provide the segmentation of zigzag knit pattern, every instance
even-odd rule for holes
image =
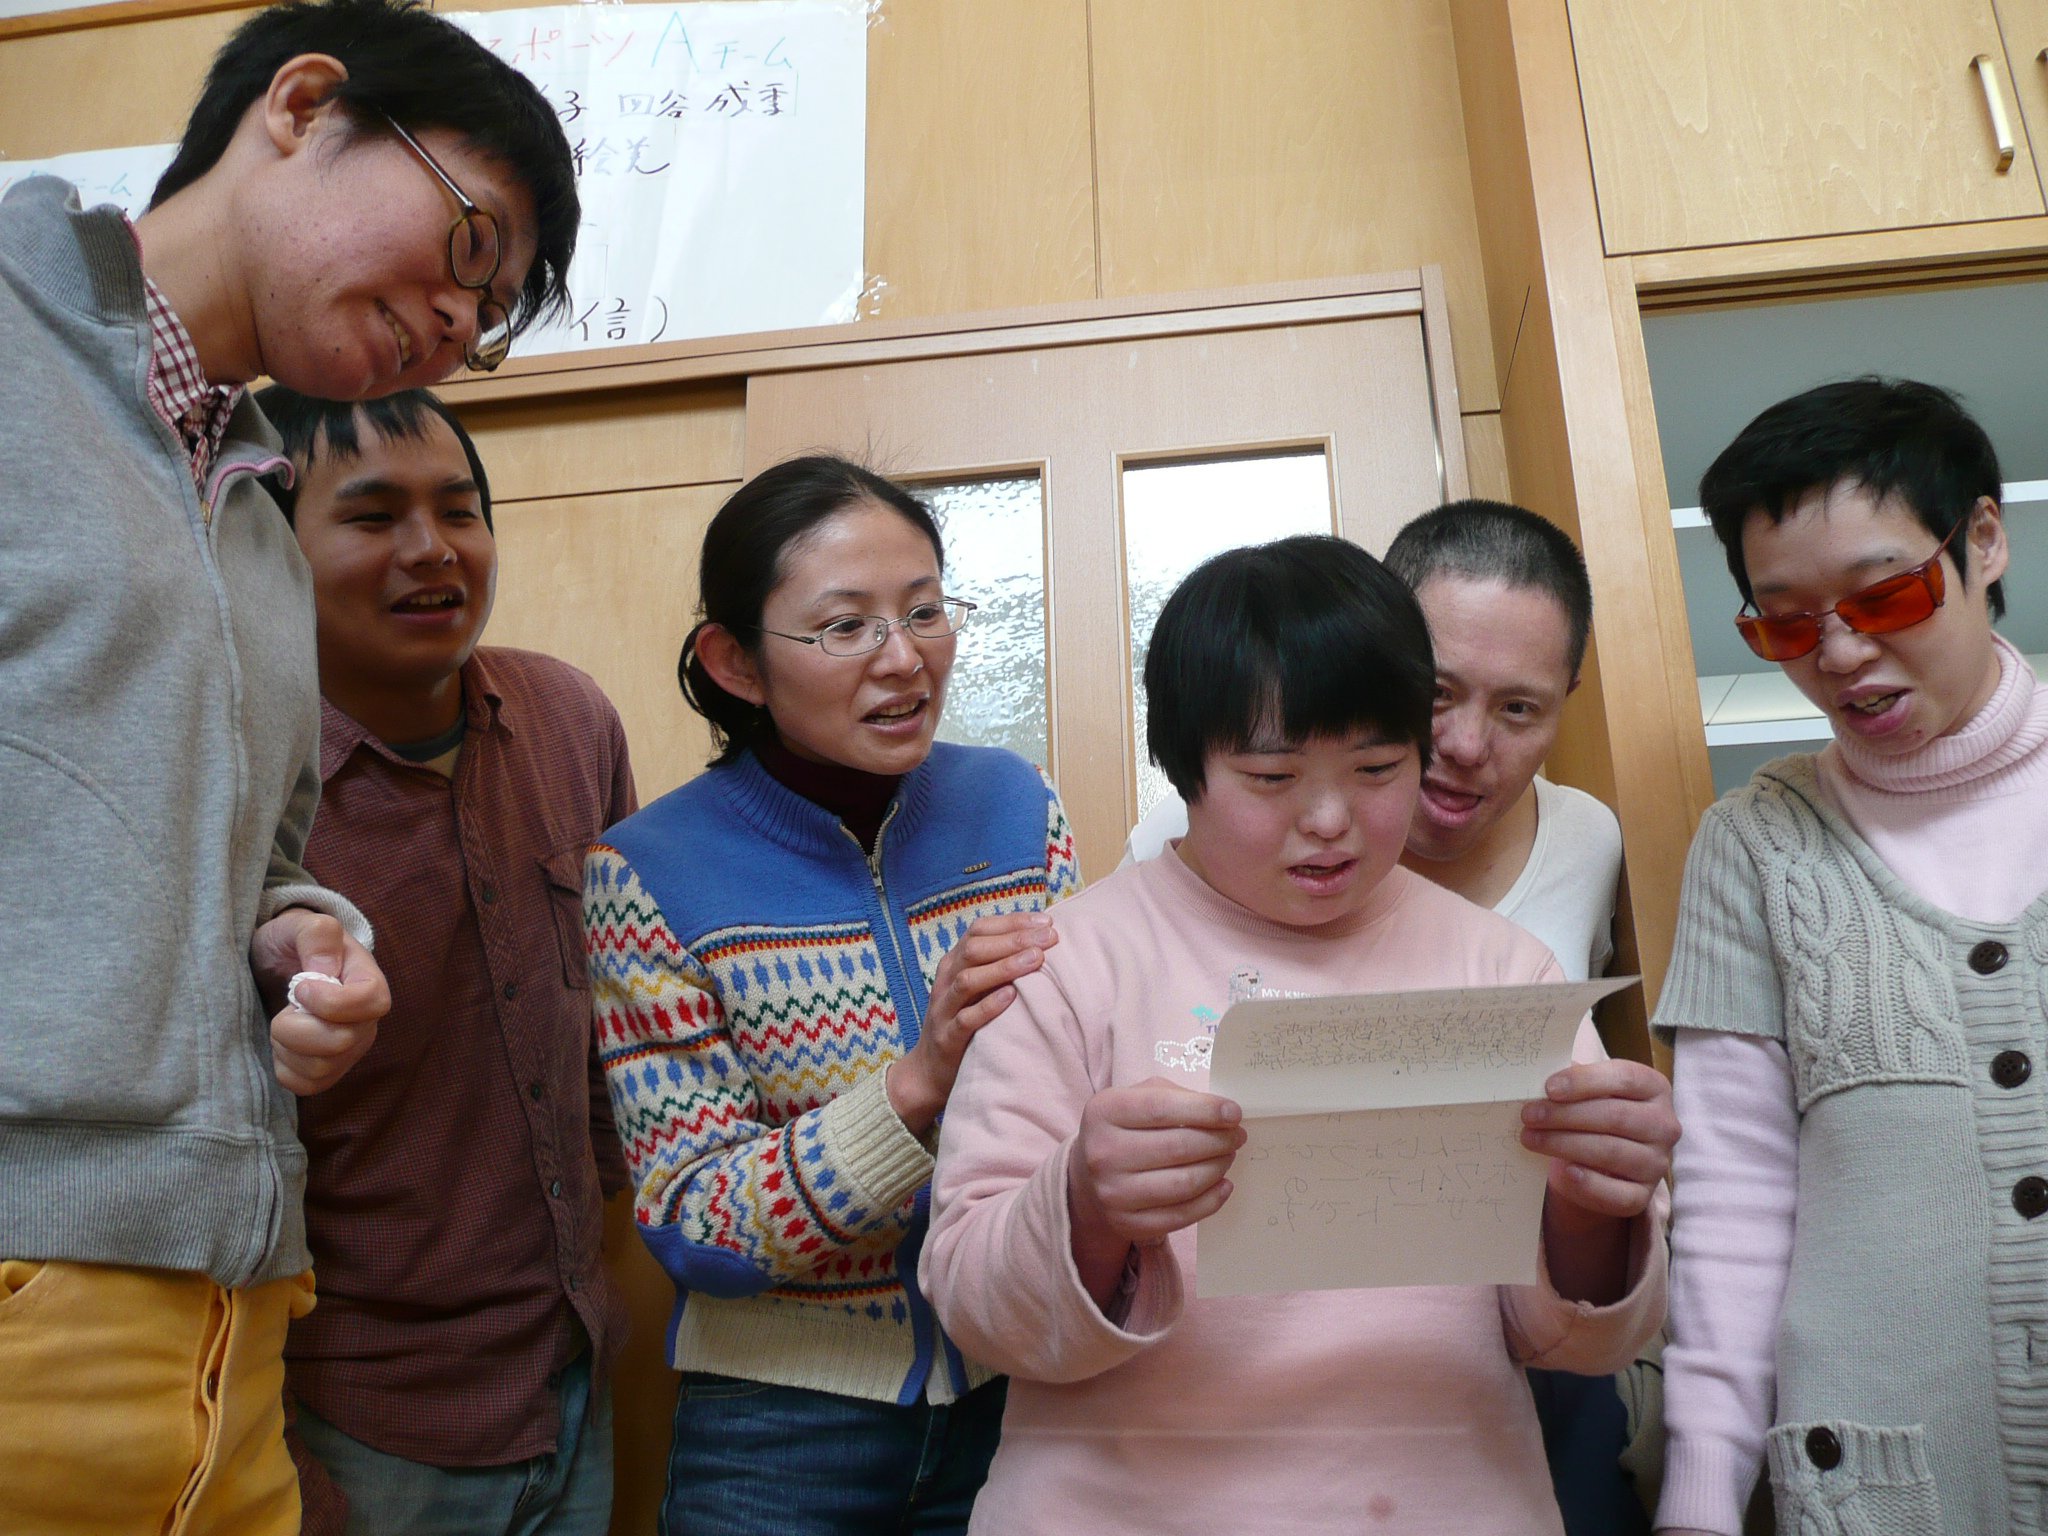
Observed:
[[[869,921],[794,923],[736,922],[679,934],[625,852],[599,845],[585,864],[584,916],[598,1044],[636,1190],[636,1221],[648,1234],[674,1233],[686,1247],[680,1260],[663,1257],[680,1286],[908,1329],[909,1302],[897,1266],[930,1161],[888,1109],[880,1075],[911,1043],[891,988],[880,937]],[[927,992],[947,951],[981,915],[1035,909],[1079,886],[1072,835],[1056,796],[1047,793],[1042,862],[1019,871],[1016,858],[900,910],[905,952]]]
[[[812,1302],[832,1302],[877,1319],[902,1306],[892,1258],[910,1219],[911,1201],[878,1210],[836,1164],[819,1126],[822,1107],[902,1054],[902,1039],[872,933],[860,926],[731,928],[684,947],[621,854],[600,846],[587,863],[585,912],[599,1048],[636,1189],[636,1219],[643,1228],[676,1228],[691,1244],[727,1250],[775,1281],[771,1290]]]

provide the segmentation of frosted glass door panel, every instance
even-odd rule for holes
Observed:
[[[1041,767],[1051,760],[1048,740],[1044,501],[1039,475],[1027,475],[915,486],[938,515],[946,546],[945,592],[979,604],[961,635],[938,736],[949,742],[1006,747]]]
[[[1127,585],[1131,626],[1132,689],[1138,814],[1141,819],[1171,789],[1163,773],[1149,761],[1145,745],[1147,714],[1142,675],[1152,629],[1169,594],[1198,564],[1226,550],[1308,533],[1331,534],[1335,527],[1329,470],[1324,450],[1312,450],[1124,466],[1121,479]]]

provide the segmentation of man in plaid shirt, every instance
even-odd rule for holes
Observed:
[[[279,496],[313,572],[323,701],[320,816],[305,853],[309,871],[356,902],[376,925],[393,1004],[375,1045],[343,1084],[301,1107],[301,1135],[308,1150],[307,1229],[322,1292],[320,1308],[294,1323],[286,1347],[288,1384],[297,1403],[307,1533],[349,1532],[486,1536],[603,1536],[611,1505],[610,1367],[625,1334],[625,1309],[600,1252],[604,1196],[625,1186],[624,1163],[595,1046],[580,913],[584,852],[636,805],[622,724],[595,683],[567,663],[526,651],[477,647],[492,606],[497,564],[488,479],[468,435],[439,399],[421,389],[354,406],[313,401],[275,385],[257,398],[281,434],[298,480]]]
[[[85,210],[64,182],[30,177],[0,201],[0,992],[0,1531],[290,1535],[301,1523],[297,1479],[283,1439],[283,1344],[289,1320],[313,1305],[293,1096],[328,1088],[369,1046],[389,998],[360,912],[309,874],[302,859],[319,792],[319,713],[310,574],[260,477],[281,466],[277,438],[243,388],[264,373],[322,397],[369,398],[501,360],[512,333],[562,302],[578,216],[568,144],[539,91],[462,31],[403,0],[293,0],[255,13],[220,51],[151,208],[132,224],[112,206]]]

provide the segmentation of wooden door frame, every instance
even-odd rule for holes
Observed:
[[[494,374],[451,379],[436,390],[452,406],[596,394],[613,390],[731,379],[792,370],[1019,350],[1089,341],[1113,341],[1406,314],[1422,319],[1439,440],[1446,444],[1445,482],[1465,484],[1462,434],[1442,430],[1459,421],[1460,409],[1442,271],[1434,265],[1386,273],[1108,299],[890,321],[874,321],[511,359]]]

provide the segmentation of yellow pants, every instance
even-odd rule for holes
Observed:
[[[298,1482],[283,1439],[283,1348],[288,1322],[314,1304],[311,1274],[239,1290],[227,1290],[200,1274],[54,1262],[0,1261],[0,1533],[25,1536],[297,1536],[301,1522]]]

